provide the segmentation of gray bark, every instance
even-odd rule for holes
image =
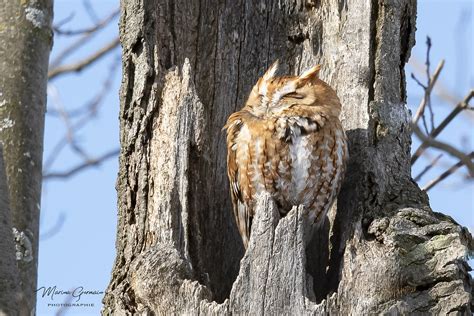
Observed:
[[[52,44],[52,0],[31,0],[19,1],[1,0],[0,6],[0,143],[3,147],[3,159],[5,167],[8,190],[8,205],[4,204],[0,210],[6,217],[9,209],[11,214],[11,224],[7,236],[13,232],[15,242],[14,255],[18,269],[18,278],[23,300],[21,307],[29,313],[35,311],[38,253],[38,239],[41,190],[44,119],[46,100],[47,72],[49,55]],[[11,251],[2,254],[7,262],[11,263]],[[1,274],[2,279],[13,279],[13,276]],[[6,196],[2,196],[3,201],[7,201]]]
[[[426,196],[410,178],[410,114],[405,104],[405,81],[403,70],[414,42],[416,3],[408,0],[352,1],[164,1],[123,1],[122,5],[121,38],[123,49],[123,79],[121,93],[121,149],[119,177],[117,182],[119,215],[116,259],[111,282],[104,299],[103,315],[129,315],[138,313],[285,314],[447,313],[469,314],[472,297],[466,255],[473,242],[469,233],[449,218],[431,210]],[[306,227],[303,208],[297,206],[282,220],[272,200],[264,196],[260,198],[249,248],[245,255],[233,221],[225,169],[225,139],[221,129],[227,117],[242,105],[252,86],[268,65],[278,57],[283,67],[282,73],[297,73],[315,63],[322,63],[321,77],[335,88],[343,104],[343,123],[350,141],[351,158],[342,191],[324,223],[315,231]]]
[[[12,233],[12,229],[11,216],[9,206],[8,189],[6,181],[5,167],[3,160],[3,150],[0,144],[0,252],[2,255],[0,259],[0,315],[14,315],[17,313],[19,306],[24,306],[23,297],[20,286],[18,269],[16,263],[15,248],[14,237]],[[28,310],[23,310],[24,314],[28,314]]]

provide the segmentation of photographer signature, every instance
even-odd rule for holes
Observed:
[[[81,300],[82,295],[103,295],[104,293],[103,291],[91,290],[85,290],[83,286],[80,286],[70,290],[62,290],[57,288],[57,286],[49,287],[42,286],[36,290],[36,292],[40,292],[41,296],[42,297],[49,296],[52,301],[54,300],[55,295],[69,295],[78,302]]]

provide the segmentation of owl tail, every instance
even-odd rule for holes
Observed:
[[[239,202],[238,205],[238,226],[239,232],[242,238],[243,244],[245,249],[249,248],[248,247],[250,236],[251,220],[247,206],[244,204]]]

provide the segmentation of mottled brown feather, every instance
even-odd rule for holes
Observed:
[[[341,105],[335,91],[318,77],[319,67],[314,67],[307,71],[300,77],[294,76],[274,77],[275,63],[264,77],[260,78],[252,90],[243,109],[232,114],[224,127],[227,131],[227,164],[235,219],[245,247],[248,245],[257,195],[262,192],[269,192],[277,203],[282,214],[288,212],[292,206],[302,204],[308,208],[310,220],[317,222],[321,220],[332,204],[340,189],[348,156],[347,141],[339,117]]]

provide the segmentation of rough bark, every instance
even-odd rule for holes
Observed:
[[[137,313],[272,314],[348,314],[424,312],[469,314],[472,286],[465,258],[472,241],[468,232],[446,216],[431,211],[426,196],[410,178],[410,114],[405,104],[405,82],[403,69],[414,43],[416,2],[408,0],[352,1],[210,1],[126,1],[122,3],[121,40],[123,48],[123,80],[121,92],[121,151],[119,177],[117,182],[119,215],[116,259],[111,282],[104,300],[103,314],[128,315]],[[350,161],[345,183],[337,202],[322,226],[313,231],[306,227],[305,210],[297,207],[282,220],[272,200],[261,196],[249,248],[245,255],[233,221],[225,169],[225,140],[221,130],[228,115],[240,107],[259,75],[276,58],[280,59],[283,73],[297,73],[313,63],[322,63],[321,77],[335,88],[343,104],[343,123],[350,141]]]
[[[47,72],[49,55],[52,44],[52,0],[25,0],[19,1],[1,0],[0,6],[0,142],[3,147],[3,159],[5,166],[9,206],[11,214],[11,224],[9,231],[14,233],[15,244],[14,253],[19,273],[18,279],[24,301],[21,306],[30,312],[35,310],[38,254],[38,239],[41,190],[44,118],[46,100]],[[9,209],[2,206],[1,212],[5,214]],[[2,275],[1,278],[10,279],[10,275]]]

